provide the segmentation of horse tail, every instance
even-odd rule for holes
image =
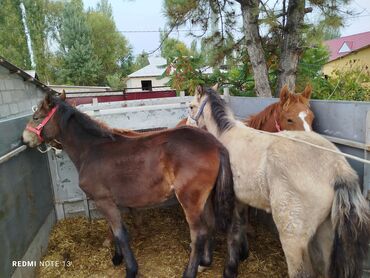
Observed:
[[[362,194],[358,180],[358,176],[346,162],[344,167],[340,167],[342,168],[335,180],[334,187],[334,198],[331,213],[331,218],[334,230],[334,238],[332,250],[330,268],[329,267],[330,277],[343,278],[354,278],[361,277],[363,265],[363,261],[366,256],[370,237],[370,214],[369,205]]]
[[[230,163],[229,154],[226,148],[222,146],[220,149],[220,163],[219,170],[216,182],[214,189],[213,200],[214,212],[215,210],[216,223],[219,228],[224,231],[227,229],[231,222],[232,217],[235,203],[234,185],[233,180],[233,176]]]

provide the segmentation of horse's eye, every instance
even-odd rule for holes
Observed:
[[[289,124],[293,124],[294,122],[292,119],[288,119],[287,121]]]
[[[38,120],[39,119],[37,115],[33,115],[33,120]]]

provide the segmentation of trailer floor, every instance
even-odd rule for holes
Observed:
[[[51,233],[48,250],[42,261],[50,261],[59,262],[59,266],[39,267],[37,271],[37,277],[124,277],[124,266],[122,265],[116,267],[110,262],[114,247],[102,245],[107,236],[108,227],[105,220],[94,220],[90,222],[85,217],[78,217],[58,222]],[[188,227],[181,210],[178,206],[147,210],[138,212],[142,215],[143,223],[140,229],[135,228],[133,216],[129,215],[123,216],[127,224],[132,239],[131,244],[139,265],[139,277],[181,277],[184,267],[188,260],[190,237]],[[287,269],[282,249],[276,234],[263,224],[251,220],[256,230],[256,237],[249,240],[250,246],[250,254],[248,259],[239,266],[239,277],[255,278],[270,277],[287,277]],[[221,277],[226,253],[225,236],[217,234],[215,241],[214,260],[211,268],[202,273],[197,277]]]

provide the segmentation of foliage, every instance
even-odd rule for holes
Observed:
[[[297,63],[295,57],[301,57],[305,50],[316,46],[324,38],[337,36],[339,27],[343,26],[343,17],[352,13],[346,10],[346,6],[350,0],[318,0],[304,1],[282,0],[284,1],[272,0],[265,1],[229,0],[222,1],[218,0],[185,1],[181,0],[165,0],[164,9],[170,27],[186,26],[190,24],[198,27],[193,29],[203,31],[202,39],[207,49],[207,64],[214,66],[224,65],[225,59],[232,60],[236,53],[243,53],[247,56],[246,48],[249,52],[253,52],[250,46],[253,40],[247,37],[252,35],[257,40],[262,39],[262,47],[257,46],[258,50],[253,51],[256,53],[263,52],[267,62],[261,60],[269,74],[268,79],[270,87],[274,88],[279,78],[279,86],[287,78],[295,75]],[[305,12],[312,10],[320,16],[315,23],[310,25],[306,17],[304,22],[299,21],[287,8],[302,6],[308,9],[299,9],[300,18],[303,18]],[[254,76],[258,75],[260,80],[265,80],[265,74],[256,72],[258,68],[262,73],[261,67],[257,67],[255,62],[252,66]],[[251,10],[252,18],[248,20],[241,20],[243,12]],[[280,67],[284,64],[288,64],[292,68],[286,69],[285,77],[280,79],[283,72]],[[243,22],[243,29],[238,26],[238,22]],[[288,39],[287,48],[282,47]],[[311,35],[311,41],[308,36],[310,32],[316,36]],[[286,63],[281,62],[282,56]],[[198,33],[192,33],[196,38]],[[252,30],[257,24],[256,31]],[[282,55],[282,48],[286,55]],[[297,34],[290,36],[291,32]],[[288,27],[289,17],[291,21]],[[288,28],[294,28],[293,32]],[[244,31],[249,29],[249,33]],[[298,79],[298,83],[303,82]],[[253,17],[255,16],[256,24]]]
[[[82,0],[17,0],[13,1],[7,0],[0,0],[1,5],[0,14],[0,55],[24,69],[30,69],[31,65],[21,13],[19,6],[20,2],[25,3],[27,24],[29,29],[36,66],[36,70],[41,80],[48,83],[65,83],[77,85],[106,85],[108,81],[107,76],[125,76],[133,70],[132,61],[132,51],[126,39],[117,30],[112,13],[112,8],[108,0],[100,0],[95,8],[85,12]],[[130,58],[132,62],[126,63]]]
[[[170,66],[172,71],[173,71],[170,76],[169,86],[178,91],[185,91],[189,94],[192,95],[195,91],[196,86],[205,84],[205,78],[199,70],[200,66],[200,57],[188,56],[183,56],[179,52],[177,58],[172,62]]]
[[[369,72],[365,72],[365,70],[359,68],[351,69],[339,71],[335,71],[334,75],[328,76],[321,75],[314,78],[312,82],[314,90],[312,97],[318,99],[345,100],[366,101],[370,101],[370,77]]]
[[[300,60],[298,67],[296,86],[296,91],[303,91],[304,87],[314,79],[319,76],[320,76],[323,65],[328,61],[329,55],[328,51],[326,47],[322,45],[317,45],[317,46],[306,48]]]
[[[30,57],[27,46],[25,33],[23,24],[21,19],[20,0],[0,0],[1,7],[0,12],[0,55],[4,57],[16,65],[22,68],[27,69],[31,69],[31,64]]]
[[[184,43],[179,40],[172,38],[165,38],[165,34],[162,32],[160,36],[161,41],[163,41],[162,45],[161,46],[161,56],[165,58],[166,58],[166,60],[170,62],[174,60],[176,57],[181,56],[190,56],[192,55],[192,51],[186,47],[185,43]]]
[[[117,30],[113,18],[108,16],[102,11],[97,10],[95,11],[90,11],[87,15],[87,23],[91,29],[92,56],[99,57],[101,65],[101,69],[99,73],[97,83],[100,84],[106,84],[106,75],[111,75],[119,70],[119,63],[130,51],[127,40]]]
[[[26,10],[26,14],[27,24],[29,30],[32,46],[32,51],[34,56],[35,64],[35,69],[40,79],[44,79],[47,73],[47,61],[45,58],[47,54],[47,50],[46,46],[47,42],[47,25],[45,20],[45,16],[47,12],[47,1],[43,0],[21,0],[24,4]]]
[[[92,40],[92,32],[91,28],[88,24],[86,15],[83,10],[83,5],[82,0],[73,0],[70,2],[66,2],[62,18],[62,23],[60,31],[60,51],[62,55],[62,69],[60,72],[60,79],[68,84],[81,85],[96,84],[99,79],[99,74],[102,69],[101,62],[98,57],[94,56]]]
[[[116,72],[116,73],[109,75],[106,76],[107,82],[108,85],[114,90],[119,90],[124,88],[124,83],[122,75],[120,72]]]
[[[144,51],[142,51],[142,53],[137,56],[133,65],[132,71],[136,71],[148,65],[149,65],[148,55],[149,54]]]

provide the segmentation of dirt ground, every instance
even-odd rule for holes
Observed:
[[[42,260],[59,262],[59,266],[39,267],[37,273],[39,277],[124,277],[124,265],[113,266],[111,259],[113,252],[113,247],[104,247],[103,243],[107,235],[108,227],[105,220],[93,220],[89,222],[84,216],[61,221],[55,226],[50,237],[47,253]],[[139,230],[134,227],[133,217],[129,215],[123,216],[130,232],[131,238],[131,245],[134,251],[139,267],[139,277],[181,277],[185,265],[188,260],[190,239],[188,227],[181,210],[177,205],[166,208],[145,210],[140,212],[143,219],[143,224]],[[280,243],[276,235],[266,226],[252,219],[252,223],[256,230],[256,238],[249,238],[250,248],[250,254],[248,259],[239,266],[239,277],[253,278],[272,277],[287,277],[287,269]],[[226,253],[225,236],[218,233],[215,240],[214,260],[211,267],[197,277],[221,277]]]

